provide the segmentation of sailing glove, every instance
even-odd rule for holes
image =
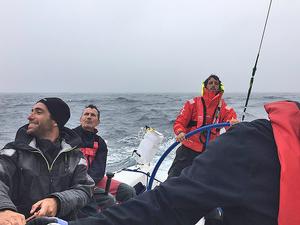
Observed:
[[[26,225],[50,225],[48,224],[55,225],[68,225],[68,222],[59,218],[55,217],[39,217],[34,219],[33,219],[26,223]]]

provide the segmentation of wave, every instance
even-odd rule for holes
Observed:
[[[141,108],[139,107],[132,107],[128,109],[127,113],[131,114],[135,114],[143,112]]]
[[[116,143],[129,144],[137,144],[135,143],[139,142],[138,138],[133,136],[129,136],[122,138],[116,141]]]
[[[115,98],[116,103],[131,103],[140,102],[140,100],[131,99],[124,97],[119,97]]]
[[[148,121],[149,119],[150,118],[146,115],[142,115],[137,121]]]
[[[280,96],[276,96],[272,95],[273,96],[263,96],[262,100],[263,99],[268,100],[272,100],[285,99],[285,98]]]

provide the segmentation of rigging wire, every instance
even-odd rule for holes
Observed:
[[[259,47],[258,52],[256,59],[255,64],[252,71],[252,75],[250,81],[250,85],[248,90],[247,97],[244,108],[242,117],[242,121],[244,121],[246,111],[252,88],[254,80],[255,72],[256,74],[257,65],[259,58],[260,53],[263,41],[265,33],[268,20],[272,3],[272,0],[270,0],[270,1],[266,18],[265,22],[261,39]]]

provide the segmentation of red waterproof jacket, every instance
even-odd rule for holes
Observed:
[[[228,107],[224,100],[222,98],[223,92],[219,92],[216,96],[214,92],[205,89],[202,97],[198,96],[186,102],[176,119],[173,126],[174,132],[177,136],[181,132],[187,133],[200,127],[206,125],[214,123],[227,122],[234,118],[235,120],[237,117],[236,113],[232,108]],[[202,152],[204,149],[205,138],[205,134],[201,134],[197,133],[199,134],[194,135],[181,143],[185,146],[197,152]],[[211,132],[210,140],[215,139],[219,134],[219,130],[213,129]],[[221,108],[218,111],[218,105]]]
[[[267,104],[266,103],[265,108],[271,121],[279,158],[281,168],[280,179],[280,197],[279,204],[278,225],[300,225],[300,219],[299,215],[300,211],[300,143],[300,112],[299,107],[294,102],[282,101],[273,103]]]

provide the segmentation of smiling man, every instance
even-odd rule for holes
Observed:
[[[81,208],[90,201],[94,184],[93,180],[87,175],[87,165],[86,161],[77,147],[80,143],[80,137],[74,132],[64,126],[70,117],[70,110],[67,104],[62,100],[58,98],[43,98],[34,105],[28,117],[29,123],[20,128],[16,134],[15,141],[7,144],[0,152],[0,224],[3,225],[7,224],[22,225],[26,224],[25,219],[31,216],[60,216],[66,219],[75,219],[77,210]]]

